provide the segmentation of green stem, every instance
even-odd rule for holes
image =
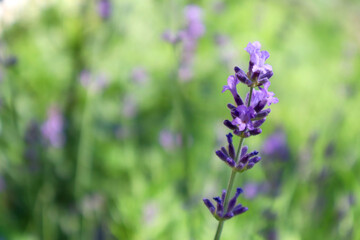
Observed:
[[[228,184],[226,192],[226,194],[224,202],[224,211],[227,209],[233,185],[237,172],[233,170],[232,171]],[[216,233],[214,240],[219,240],[221,235],[224,223],[224,220],[219,220],[219,221]],[[235,159],[235,162],[238,163],[239,159],[238,160],[240,152],[244,139],[243,137],[240,137],[240,141],[238,147]],[[247,104],[248,108],[250,105],[253,89],[253,87],[250,88],[249,98]]]

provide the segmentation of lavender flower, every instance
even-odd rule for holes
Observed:
[[[163,34],[162,36],[163,40],[169,43],[174,45],[179,42],[181,41],[180,36],[179,37],[178,33],[175,33],[169,30],[166,30]]]
[[[127,118],[131,118],[135,116],[137,114],[138,110],[138,105],[136,99],[137,98],[133,95],[130,94],[126,95],[125,95],[122,100],[123,104],[122,114]]]
[[[223,190],[222,195],[221,197],[215,197],[213,198],[216,203],[216,208],[213,204],[209,199],[204,198],[203,201],[209,210],[217,220],[227,220],[237,215],[239,215],[247,211],[249,209],[246,207],[242,206],[242,204],[240,204],[236,205],[237,199],[239,196],[243,191],[241,188],[237,188],[236,192],[234,196],[229,202],[225,212],[225,207],[226,190]]]
[[[44,123],[41,128],[41,131],[43,136],[48,142],[51,146],[56,147],[60,147],[64,144],[64,140],[63,129],[64,128],[63,117],[59,109],[58,108],[53,106],[49,109],[47,114],[48,118],[47,119]]]
[[[247,153],[248,149],[248,147],[246,146],[242,147],[239,162],[236,161],[235,157],[235,149],[233,145],[232,138],[233,136],[230,132],[227,136],[228,144],[228,148],[223,147],[215,152],[219,159],[223,161],[235,171],[239,171],[240,172],[245,171],[252,168],[253,166],[261,160],[261,157],[257,156],[259,152],[258,151],[254,151],[250,153]]]
[[[245,49],[249,53],[250,57],[249,67],[249,71],[246,75],[243,70],[238,67],[235,67],[236,76],[237,76],[239,80],[250,87],[255,87],[260,86],[266,83],[268,83],[273,74],[272,67],[264,62],[270,57],[268,51],[260,51],[261,45],[258,41],[253,43],[249,43]]]
[[[146,225],[151,225],[155,221],[159,214],[160,209],[157,203],[155,202],[149,202],[144,205],[143,210],[142,216],[143,222]]]
[[[142,67],[135,67],[132,71],[131,78],[132,76],[133,81],[139,84],[143,84],[147,82],[149,78],[147,71]]]
[[[263,154],[270,158],[274,158],[279,159],[284,161],[288,159],[290,154],[289,152],[289,148],[287,143],[286,136],[283,130],[282,129],[278,129],[266,139],[263,145],[262,150]]]
[[[97,5],[97,9],[99,16],[103,19],[108,19],[110,17],[111,13],[111,4],[110,0],[99,0]]]
[[[259,191],[259,185],[256,183],[248,183],[244,185],[244,194],[245,198],[250,199],[252,199],[256,197]]]
[[[230,193],[237,173],[241,173],[254,167],[261,159],[258,151],[253,151],[248,153],[248,146],[242,146],[244,139],[262,133],[260,127],[265,121],[271,110],[265,107],[278,102],[277,98],[274,97],[274,93],[268,91],[270,84],[269,80],[273,74],[271,66],[264,63],[269,57],[268,51],[260,51],[261,46],[259,42],[249,43],[245,50],[250,54],[249,69],[246,74],[239,66],[234,68],[235,74],[228,77],[228,84],[223,87],[223,92],[229,90],[233,96],[236,106],[232,104],[226,105],[230,110],[232,120],[225,120],[223,124],[235,133],[240,139],[237,154],[233,144],[233,136],[230,132],[227,136],[228,145],[227,148],[223,147],[215,152],[217,156],[229,166],[232,170],[227,190],[224,190],[221,197],[215,197],[216,208],[209,199],[203,199],[204,203],[215,218],[219,221],[217,231],[215,236],[215,240],[219,240],[225,220],[249,210],[240,204],[236,206],[236,201],[242,190],[238,187],[234,197],[230,199],[226,192]],[[239,82],[243,83],[250,88],[244,103],[237,91],[237,86]],[[254,89],[258,86],[258,90]]]
[[[105,88],[108,84],[108,82],[107,77],[103,74],[93,75],[90,71],[86,70],[83,70],[80,74],[79,78],[81,85],[87,89],[91,90],[89,91],[93,91],[97,92],[100,91]]]
[[[162,130],[159,135],[159,142],[162,147],[166,150],[170,151],[174,149],[182,144],[182,138],[180,134],[175,134],[172,132],[168,130]]]
[[[195,5],[187,5],[185,9],[185,15],[187,22],[187,28],[185,34],[187,34],[189,38],[196,39],[201,37],[205,32],[205,27],[202,22],[202,9],[199,7]]]
[[[243,70],[238,67],[234,67],[235,74],[228,77],[228,85],[223,86],[223,92],[229,90],[232,94],[237,107],[230,104],[227,106],[231,109],[232,120],[227,120],[223,123],[230,129],[233,130],[234,134],[244,137],[247,137],[257,135],[261,133],[261,129],[259,128],[265,121],[271,110],[269,109],[264,109],[266,105],[269,106],[278,102],[278,98],[274,97],[274,93],[268,91],[270,84],[268,80],[272,75],[272,70],[269,76],[270,67],[267,65],[261,64],[258,59],[265,55],[267,59],[269,54],[265,51],[260,51],[260,46],[257,41],[253,44],[249,43],[247,50],[250,55],[250,63],[249,72],[246,74]],[[258,86],[260,90],[251,90],[251,99],[248,92],[245,102],[249,106],[246,106],[237,91],[237,85],[240,81],[250,87],[254,87]],[[252,73],[251,71],[257,71],[256,73],[262,72],[259,69],[261,65],[269,78],[266,78],[266,81],[259,81],[262,75]],[[253,66],[259,66],[254,70]],[[251,74],[252,78],[248,78]]]
[[[163,39],[171,44],[182,43],[182,47],[180,63],[178,71],[178,76],[181,81],[189,81],[193,75],[192,71],[192,67],[194,59],[194,53],[197,48],[197,43],[198,39],[204,35],[205,31],[205,27],[202,21],[202,9],[195,5],[189,5],[185,7],[184,13],[186,21],[186,27],[182,30],[177,33],[173,33],[167,29],[163,35]]]

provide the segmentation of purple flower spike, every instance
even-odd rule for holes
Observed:
[[[188,25],[188,26],[187,30],[189,35],[193,37],[192,38],[196,39],[202,36],[205,32],[205,27],[203,23],[202,22],[202,9],[199,7],[195,5],[188,5],[185,9],[185,18],[187,19]]]
[[[239,82],[239,81],[235,76],[231,75],[232,76],[229,76],[227,81],[228,83],[228,85],[223,86],[223,88],[222,92],[226,92],[224,91],[229,90],[232,94],[237,105],[243,105],[243,102],[237,91],[236,86]]]
[[[234,196],[229,202],[229,204],[226,212],[224,212],[225,197],[227,193],[225,192],[227,191],[223,190],[221,199],[220,197],[214,197],[213,200],[217,203],[215,208],[211,201],[205,198],[203,201],[204,203],[212,214],[213,214],[216,219],[221,220],[226,220],[231,218],[236,215],[238,215],[246,211],[247,209],[246,207],[242,207],[241,203],[236,206],[235,207],[237,199],[239,196],[243,191],[241,188],[237,188],[236,192]]]
[[[277,159],[285,161],[289,159],[290,153],[289,147],[287,143],[286,135],[283,129],[278,129],[266,139],[264,143],[262,148],[262,152],[269,158],[273,159]]]
[[[64,121],[63,116],[59,109],[56,107],[52,106],[48,111],[47,115],[48,117],[46,121],[42,124],[41,130],[43,137],[48,141],[49,145],[50,145],[57,148],[62,147],[64,143],[64,135],[63,131],[64,127]]]
[[[242,188],[237,188],[236,192],[233,197],[226,195],[231,193],[235,175],[246,171],[254,167],[261,159],[258,151],[253,151],[248,153],[248,147],[244,146],[240,149],[245,139],[259,134],[262,132],[261,128],[272,109],[266,107],[279,102],[274,93],[269,91],[270,80],[273,75],[272,66],[265,63],[270,55],[267,51],[261,51],[261,44],[258,42],[250,42],[245,49],[250,55],[249,67],[247,73],[237,66],[234,67],[235,74],[228,77],[227,81],[227,85],[223,86],[222,92],[229,90],[234,98],[236,104],[226,104],[229,110],[232,118],[223,122],[232,132],[226,135],[228,144],[226,148],[222,147],[216,151],[216,155],[232,169],[232,174],[228,186],[228,192],[223,191],[221,197],[217,197],[213,198],[216,203],[216,207],[208,200],[203,199],[205,204],[213,215],[219,222],[219,226],[215,238],[219,238],[219,230],[224,221],[246,212],[249,209],[237,203],[237,199],[242,192]],[[239,82],[243,83],[250,88],[247,95],[240,96],[237,90],[237,86]],[[239,136],[239,145],[235,154],[235,147],[233,143],[233,136]],[[277,148],[270,145],[271,141],[267,141],[269,146],[264,146],[265,149],[269,149],[269,152],[273,152],[273,148]]]
[[[100,0],[98,3],[97,9],[98,7],[98,12],[99,16],[103,19],[106,19],[110,17],[111,13],[111,2],[108,0]]]
[[[184,28],[175,33],[168,30],[165,31],[162,36],[164,40],[174,45],[177,43],[181,42],[181,49],[180,64],[178,70],[178,76],[180,81],[186,82],[192,80],[193,74],[192,67],[194,63],[194,57],[197,47],[199,38],[203,36],[205,32],[205,26],[202,21],[203,15],[202,9],[198,6],[194,5],[185,6],[184,15],[186,22]]]

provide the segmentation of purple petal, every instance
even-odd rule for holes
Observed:
[[[243,207],[240,205],[238,205],[238,206],[234,208],[233,212],[234,216],[241,214],[249,210],[248,209],[247,207]]]
[[[241,150],[241,154],[240,157],[242,157],[247,153],[248,149],[248,147],[247,146],[243,146]]]
[[[204,198],[203,201],[206,206],[213,215],[215,211],[215,207],[214,206],[209,199]]]

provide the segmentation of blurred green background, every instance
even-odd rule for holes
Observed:
[[[220,94],[235,64],[247,70],[249,57],[244,49],[248,42],[261,41],[263,49],[270,52],[269,64],[273,66],[274,74],[270,88],[279,99],[263,128],[263,134],[245,140],[245,144],[260,151],[263,160],[250,171],[238,176],[235,185],[243,187],[245,192],[239,199],[250,211],[225,223],[222,239],[283,239],[287,240],[314,239],[360,239],[360,161],[360,126],[359,122],[360,84],[360,2],[355,0],[277,1],[220,1],[112,0],[104,5],[103,1],[1,0],[0,8],[0,239],[142,239],[213,239],[217,224],[201,201],[219,195],[226,186],[231,171],[215,156],[214,151],[224,144],[228,131],[221,122],[230,117],[226,104],[233,101],[230,92]],[[185,5],[196,4],[201,7],[205,33],[198,39],[190,55],[190,76],[185,82],[178,74],[184,55],[184,43],[171,44],[162,38],[167,29],[175,33],[186,27]],[[245,95],[246,88],[241,85],[240,92]]]

